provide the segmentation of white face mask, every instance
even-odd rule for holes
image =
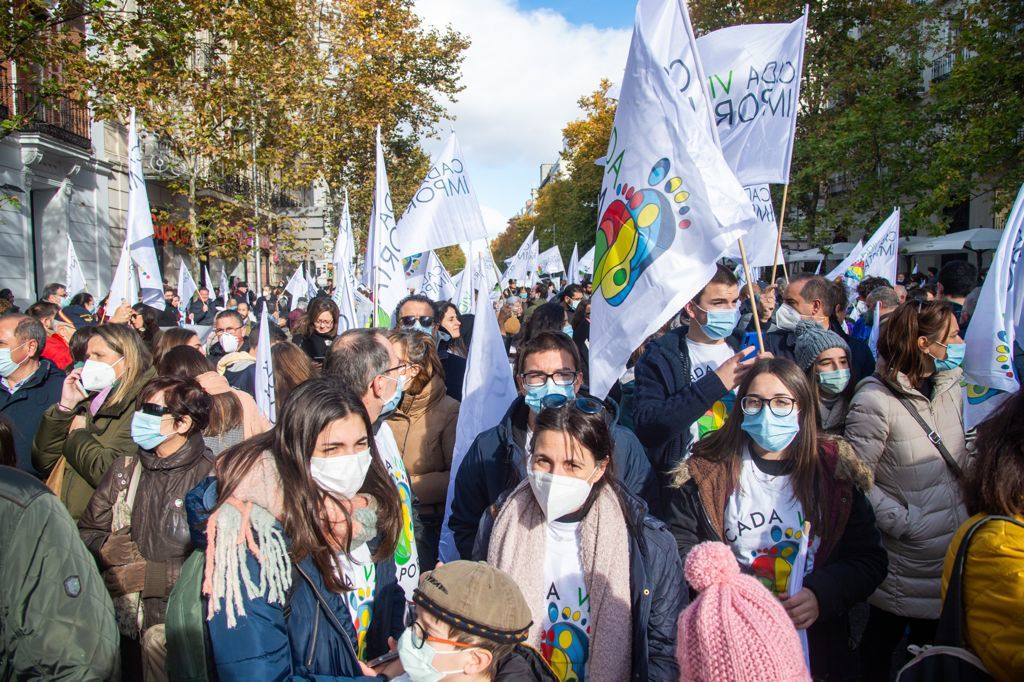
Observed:
[[[550,522],[576,511],[585,503],[593,487],[590,478],[599,470],[596,466],[590,477],[584,479],[530,470],[528,474],[529,481],[535,497],[544,512],[546,519]]]
[[[784,304],[777,309],[775,321],[777,326],[781,329],[789,331],[795,330],[802,318],[799,312],[794,308],[788,304]]]
[[[108,364],[104,362],[87,358],[83,366],[80,380],[83,388],[87,391],[101,391],[111,386],[116,380],[116,374],[113,366],[124,360],[123,356],[112,364]]]
[[[229,333],[223,333],[218,341],[225,353],[232,353],[238,350],[240,344],[237,337]]]
[[[367,449],[352,455],[329,457],[313,457],[310,461],[310,471],[314,480],[324,489],[339,494],[348,499],[352,499],[363,485],[371,463],[371,451]]]

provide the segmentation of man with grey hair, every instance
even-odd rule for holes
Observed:
[[[44,411],[60,399],[65,375],[48,360],[40,358],[48,336],[42,324],[34,318],[21,314],[10,314],[0,318],[0,413],[10,421],[18,468],[38,477],[42,475],[32,466],[31,445]]]
[[[879,314],[882,321],[885,321],[892,312],[900,305],[900,301],[898,293],[893,287],[885,286],[881,286],[876,288],[870,292],[866,298],[866,302],[869,313],[874,313],[876,306],[879,306]]]

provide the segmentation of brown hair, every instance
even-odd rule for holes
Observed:
[[[304,382],[316,376],[317,372],[308,355],[292,342],[280,342],[271,346],[271,356],[274,374],[276,405],[280,408],[295,389]]]
[[[730,268],[718,263],[716,266],[716,271],[712,277],[691,300],[694,304],[698,304],[708,285],[713,284],[723,284],[729,286],[738,286],[739,282],[738,278]]]
[[[373,559],[378,560],[394,554],[403,520],[399,493],[378,452],[369,417],[359,397],[343,387],[333,377],[322,377],[308,381],[294,391],[293,400],[278,405],[278,419],[274,428],[228,449],[218,460],[216,465],[219,493],[219,506],[223,505],[255,463],[267,452],[272,456],[284,490],[282,524],[290,542],[290,553],[295,563],[311,557],[328,589],[337,592],[353,589],[344,580],[336,552],[331,545],[332,531],[325,504],[328,497],[340,501],[334,494],[324,490],[312,479],[309,460],[320,434],[331,422],[352,415],[360,417],[365,426],[371,457],[371,465],[360,491],[377,500],[377,530],[379,543]],[[348,537],[338,539],[345,552],[350,552],[352,520],[343,504],[338,504],[349,528]]]
[[[897,307],[882,327],[878,344],[879,355],[884,359],[884,379],[896,385],[899,373],[905,374],[912,385],[917,385],[926,377],[935,372],[934,359],[919,348],[918,339],[923,336],[930,341],[942,341],[954,320],[953,311],[950,305],[943,301],[911,301]]]
[[[824,484],[823,467],[819,451],[817,404],[806,376],[793,361],[783,358],[767,358],[756,361],[737,388],[734,405],[724,425],[693,445],[693,457],[730,464],[727,489],[733,491],[738,483],[742,454],[749,441],[749,436],[741,429],[744,418],[741,403],[754,379],[761,374],[772,374],[787,388],[796,400],[799,430],[795,438],[786,449],[787,459],[792,463],[791,478],[793,492],[803,507],[805,515],[820,536],[829,536],[833,529],[825,526],[824,509]]]
[[[330,336],[333,337],[337,336],[340,313],[338,306],[331,298],[324,296],[319,296],[312,299],[308,304],[305,312],[296,325],[294,334],[298,336],[312,336],[316,334],[315,321],[325,311],[330,313],[333,321]]]
[[[966,471],[962,483],[965,506],[970,514],[999,514],[1009,516],[1024,516],[1024,393],[1019,389],[977,427],[976,453]]]
[[[205,356],[193,347],[181,345],[172,348],[166,352],[157,365],[157,371],[162,376],[195,378],[202,374],[216,370],[213,363]],[[243,425],[243,412],[241,403],[231,391],[222,394],[210,395],[211,403],[208,423],[203,435],[216,436]]]
[[[562,351],[569,354],[573,360],[573,368],[579,372],[581,363],[579,351],[572,339],[560,332],[542,332],[532,338],[519,348],[515,364],[515,376],[517,384],[519,375],[523,373],[526,359],[533,354],[549,351]]]
[[[435,375],[444,377],[444,372],[433,339],[428,335],[415,331],[395,330],[388,332],[388,340],[399,345],[408,363],[419,366],[420,371],[405,390],[409,395],[418,395],[427,385]]]
[[[163,332],[157,340],[154,352],[154,358],[155,364],[159,366],[164,355],[173,348],[180,346],[187,346],[189,341],[193,337],[198,338],[198,334],[192,330],[179,327],[172,327]]]
[[[211,404],[210,397],[193,378],[158,376],[147,383],[140,392],[137,401],[139,407],[159,392],[164,391],[164,402],[167,408],[174,417],[176,425],[185,416],[190,416],[192,424],[186,436],[202,432],[208,425]]]
[[[567,405],[559,408],[546,408],[541,410],[537,417],[530,446],[531,452],[535,452],[538,435],[545,431],[555,431],[569,436],[581,446],[590,451],[598,465],[606,463],[605,473],[594,486],[595,490],[614,478],[614,461],[611,456],[614,449],[614,442],[606,416],[603,411],[591,414],[576,408],[571,400]]]

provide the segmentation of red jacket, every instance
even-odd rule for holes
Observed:
[[[53,333],[49,335],[43,349],[41,357],[49,360],[58,368],[65,371],[72,364],[73,360],[68,343],[64,339],[60,334]]]

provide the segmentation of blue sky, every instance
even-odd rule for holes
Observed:
[[[580,115],[577,100],[596,89],[602,77],[619,81],[625,64],[635,4],[632,0],[611,1],[569,0],[416,0],[416,9],[428,25],[452,26],[472,40],[461,70],[465,89],[448,109],[466,157],[467,167],[492,234],[500,231],[507,219],[517,213],[529,198],[531,189],[538,185],[540,164],[556,161],[561,147],[561,129]],[[426,140],[425,147],[431,153],[441,145],[438,140]]]

